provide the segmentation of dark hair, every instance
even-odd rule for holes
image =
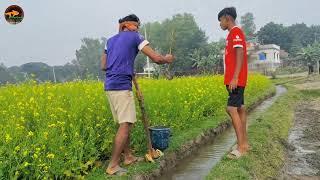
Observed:
[[[237,15],[236,8],[234,7],[229,7],[225,8],[219,12],[218,17],[219,22],[220,20],[220,18],[224,16],[231,16],[235,21],[237,17]]]
[[[138,17],[134,14],[131,14],[123,18],[119,19],[119,23],[122,23],[126,21],[132,21],[136,22],[140,24],[140,21]]]

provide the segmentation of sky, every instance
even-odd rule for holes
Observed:
[[[117,23],[118,19],[132,13],[138,15],[142,23],[160,21],[170,17],[175,14],[180,13],[190,13],[194,15],[197,22],[201,29],[205,31],[211,42],[225,37],[227,33],[222,31],[217,20],[217,15],[220,10],[228,6],[233,6],[237,8],[239,17],[247,12],[253,12],[255,19],[257,30],[267,23],[272,21],[286,25],[305,22],[307,25],[320,24],[320,15],[319,10],[320,4],[320,0],[208,0],[117,0],[113,1],[107,0],[7,0],[0,0],[0,63],[4,63],[7,67],[23,64],[29,62],[37,62],[41,61],[50,65],[63,65],[75,58],[75,51],[81,47],[81,38],[88,37],[93,38],[110,37],[117,32]],[[4,13],[7,7],[14,4],[19,5],[24,11],[25,18],[20,24],[12,25],[5,21]]]

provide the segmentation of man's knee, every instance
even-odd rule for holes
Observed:
[[[238,107],[238,112],[241,113],[245,113],[246,111],[246,109],[244,105],[242,105],[239,109]]]
[[[121,130],[123,132],[128,133],[129,132],[132,125],[132,123],[124,122],[126,123],[121,123],[119,126],[119,130]]]
[[[228,106],[226,109],[226,111],[228,114],[232,114],[237,112],[237,108],[235,107]]]

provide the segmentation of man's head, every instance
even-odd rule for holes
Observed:
[[[232,7],[227,7],[229,8],[225,8],[219,12],[218,17],[219,22],[220,20],[220,26],[223,30],[227,30],[230,26],[234,24],[237,17],[236,8]]]
[[[131,14],[123,18],[119,19],[119,31],[129,30],[130,31],[138,31],[140,25],[140,21],[138,17],[134,14]]]

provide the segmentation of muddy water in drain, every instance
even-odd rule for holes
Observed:
[[[232,146],[236,141],[235,134],[233,128],[228,128],[226,131],[216,137],[214,141],[207,144],[202,147],[195,153],[181,161],[178,166],[177,166],[158,179],[161,180],[197,180],[204,179],[213,167],[217,164],[227,151],[229,151]],[[251,123],[250,119],[255,119],[252,117],[256,117],[260,113],[266,111],[278,98],[278,97],[286,92],[285,88],[281,86],[276,86],[276,95],[270,98],[265,101],[251,112],[248,118]]]

